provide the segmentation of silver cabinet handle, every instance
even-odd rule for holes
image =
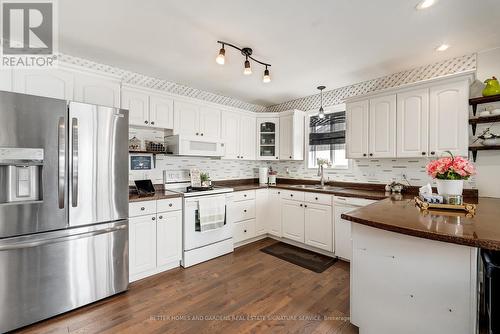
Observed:
[[[65,138],[65,118],[60,116],[58,124],[58,200],[59,208],[62,209],[64,208],[65,194],[65,171],[66,167],[65,163],[66,159],[65,154],[66,149]]]
[[[99,235],[114,232],[128,228],[126,224],[122,224],[124,225],[120,225],[94,231],[78,233],[78,234],[58,236],[50,238],[41,238],[37,240],[17,243],[8,245],[4,245],[0,246],[0,251],[14,250],[19,249],[30,248],[50,244],[69,241]]]
[[[72,206],[77,208],[78,204],[78,122],[77,118],[72,118],[72,169],[71,173],[72,185]]]

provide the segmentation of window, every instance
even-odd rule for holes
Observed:
[[[348,159],[346,158],[345,145],[345,132],[346,128],[345,117],[346,119],[345,111],[336,111],[338,112],[327,113],[323,119],[322,119],[317,116],[310,116],[309,123],[308,168],[318,168],[316,161],[319,158],[331,160],[333,168],[348,168]]]

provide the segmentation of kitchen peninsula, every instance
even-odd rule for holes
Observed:
[[[491,198],[478,198],[477,203],[477,211],[473,217],[466,217],[465,213],[451,212],[422,212],[415,205],[413,199],[394,201],[389,198],[341,215],[343,219],[356,223],[352,225],[352,239],[353,251],[351,263],[351,322],[360,327],[360,333],[476,333],[478,318],[478,259],[479,249],[500,250],[500,200]]]

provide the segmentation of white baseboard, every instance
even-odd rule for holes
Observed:
[[[178,261],[174,261],[160,267],[158,267],[152,270],[146,271],[139,273],[129,275],[129,282],[131,283],[150,276],[166,271],[172,269],[180,267],[180,260]]]

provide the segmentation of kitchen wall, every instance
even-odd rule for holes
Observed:
[[[479,151],[476,164],[478,172],[476,178],[476,184],[481,196],[494,197],[500,198],[500,151]],[[477,58],[477,78],[482,81],[494,75],[498,78],[500,78],[500,47],[493,49],[479,52]],[[500,134],[500,124],[496,124],[491,127],[493,133]],[[484,125],[478,125],[477,134],[479,134],[487,127],[491,124],[486,124]],[[500,108],[500,103],[490,104],[496,108]],[[482,106],[477,108],[482,111],[486,106]]]

